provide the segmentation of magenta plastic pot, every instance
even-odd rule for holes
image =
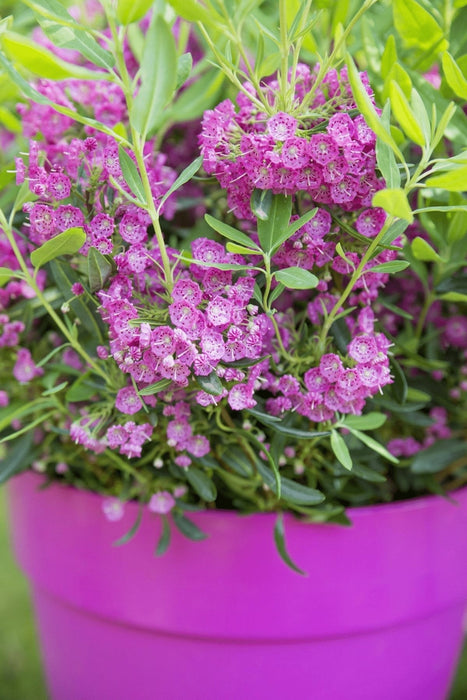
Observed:
[[[310,574],[305,579],[289,570],[278,557],[272,538],[274,515],[241,516],[231,512],[208,512],[191,516],[210,538],[194,543],[174,531],[171,547],[161,559],[152,555],[161,528],[157,517],[147,513],[135,538],[119,548],[112,544],[133,525],[137,508],[128,504],[124,520],[111,524],[102,515],[100,497],[57,485],[38,492],[38,476],[27,474],[14,479],[9,486],[13,538],[17,557],[32,585],[51,700],[251,700],[298,698],[309,700],[445,700],[462,644],[467,591],[467,489],[456,494],[457,505],[436,496],[350,511],[353,527],[305,524],[286,518],[286,534],[291,557]]]

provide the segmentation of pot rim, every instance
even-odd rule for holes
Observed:
[[[402,512],[425,509],[431,507],[435,501],[443,500],[457,506],[460,505],[460,498],[467,495],[467,485],[455,490],[444,494],[429,494],[383,503],[350,507],[345,508],[345,512],[351,521],[355,518],[375,515],[383,510],[387,512],[397,511]],[[213,508],[189,512],[189,517],[195,517],[201,514],[210,517],[221,514],[226,515],[244,517],[253,516],[275,516],[281,511],[251,512],[243,512],[231,509]],[[46,488],[52,487],[73,491],[91,498],[119,498],[56,481],[50,481]],[[29,469],[16,475],[16,477],[27,475],[35,479],[39,485],[44,486],[46,476]],[[127,506],[137,505],[136,501],[122,501]],[[337,523],[330,522],[316,523],[310,524],[321,525],[332,525]],[[294,516],[294,513],[286,511],[286,515]]]

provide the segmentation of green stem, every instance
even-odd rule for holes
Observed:
[[[284,111],[288,111],[288,60],[290,47],[288,38],[287,15],[287,0],[280,0],[279,5],[280,21],[281,73],[280,77],[281,91],[280,98],[281,106]]]
[[[157,210],[155,206],[144,158],[145,134],[139,134],[131,123],[131,116],[133,108],[133,87],[124,58],[123,42],[124,36],[124,28],[119,32],[111,12],[107,13],[109,25],[115,44],[115,56],[122,83],[122,87],[130,116],[130,126],[133,152],[135,156],[140,174],[146,200],[146,210],[150,217],[154,230],[161,257],[166,287],[170,294],[173,288],[173,278],[171,266]]]

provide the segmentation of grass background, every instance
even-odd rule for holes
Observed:
[[[40,656],[28,586],[22,574],[18,569],[11,553],[9,544],[5,492],[0,487],[0,700],[48,700],[40,660]],[[449,700],[467,700],[467,645],[466,643]],[[427,665],[431,660],[427,659]]]

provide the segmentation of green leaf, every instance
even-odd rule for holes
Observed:
[[[57,47],[64,48],[76,49],[92,63],[100,67],[110,69],[114,66],[115,60],[111,53],[102,47],[86,30],[85,26],[76,22],[59,0],[22,0],[29,7],[38,15],[40,25],[46,34]]]
[[[286,565],[295,572],[303,576],[307,576],[308,574],[297,566],[290,557],[287,551],[285,539],[284,525],[282,513],[278,513],[274,528],[274,539],[278,553]]]
[[[347,426],[351,433],[353,435],[362,442],[368,447],[385,458],[389,461],[395,464],[398,464],[399,460],[390,453],[385,447],[375,440],[369,436],[362,432],[356,429]]]
[[[113,268],[111,263],[101,252],[92,246],[89,250],[87,258],[89,287],[91,292],[95,292],[102,289],[112,273]]]
[[[275,272],[274,275],[275,279],[280,282],[286,287],[290,289],[313,289],[318,285],[319,279],[312,273],[305,269],[297,267],[289,267]]]
[[[396,28],[406,47],[409,48],[419,49],[424,52],[436,51],[441,52],[446,48],[447,42],[444,38],[443,31],[431,14],[418,3],[414,0],[395,0],[392,4],[394,17],[394,23]]]
[[[207,213],[205,219],[209,226],[224,237],[248,248],[259,250],[258,246],[254,242],[250,237],[225,223],[216,219]]]
[[[437,252],[431,247],[427,241],[420,237],[416,237],[411,244],[411,250],[415,258],[422,261],[427,262],[441,262],[441,259]]]
[[[169,522],[167,516],[161,515],[161,519],[162,529],[161,534],[154,553],[156,557],[162,556],[167,550],[170,544],[171,536],[171,531]]]
[[[412,224],[413,220],[413,214],[405,193],[402,189],[399,188],[395,189],[386,189],[377,191],[373,197],[372,204],[373,206],[382,208],[389,214],[405,220]]]
[[[261,247],[265,253],[270,254],[277,243],[287,231],[290,220],[292,208],[292,196],[276,194],[272,196],[272,202],[266,219],[257,218],[257,227],[258,235]]]
[[[428,178],[425,183],[427,187],[439,188],[453,192],[464,192],[467,188],[467,165],[462,166],[450,169],[448,172]]]
[[[392,111],[398,122],[407,136],[415,143],[421,146],[425,146],[425,138],[423,132],[407,99],[400,87],[395,81],[391,81],[390,88],[390,98]]]
[[[199,156],[180,173],[180,174],[169,189],[164,195],[160,201],[158,205],[158,211],[159,213],[163,205],[170,195],[176,191],[189,181],[195,174],[201,166],[203,161],[203,157]]]
[[[143,512],[144,508],[142,502],[139,505],[137,517],[133,525],[129,531],[124,535],[113,543],[113,546],[120,546],[125,544],[133,538],[137,532],[140,526],[142,520]]]
[[[394,382],[392,386],[392,391],[396,400],[399,404],[403,404],[407,401],[408,393],[408,386],[406,377],[402,369],[397,361],[393,358],[391,358],[391,371],[393,375]]]
[[[151,132],[160,121],[162,111],[171,99],[176,88],[177,68],[177,51],[174,37],[171,29],[160,15],[155,15],[146,36],[141,67],[141,85],[130,113],[130,120],[136,130],[143,136]]]
[[[360,416],[356,415],[348,415],[342,420],[341,424],[347,427],[362,430],[374,430],[379,428],[386,422],[387,418],[386,414],[375,412],[371,412]]]
[[[77,227],[73,227],[59,234],[53,238],[47,241],[31,253],[30,258],[32,263],[35,268],[39,268],[58,257],[62,255],[72,255],[79,251],[86,241],[86,234],[83,228]]]
[[[142,389],[138,392],[140,396],[149,396],[164,390],[172,384],[172,379],[164,378]]]
[[[413,474],[435,474],[450,466],[455,461],[465,456],[467,452],[467,446],[465,442],[461,440],[449,439],[444,440],[439,440],[429,447],[417,453],[412,462],[410,468]]]
[[[410,262],[404,261],[396,260],[388,262],[379,264],[371,268],[369,271],[374,271],[388,273],[396,273],[404,270],[410,266]]]
[[[8,283],[11,279],[19,274],[17,271],[10,270],[9,268],[0,267],[0,287],[2,287]]]
[[[256,218],[264,221],[268,220],[273,200],[273,194],[271,190],[267,190],[255,189],[252,194],[250,200],[250,204],[252,212]]]
[[[457,96],[463,100],[467,100],[467,81],[461,69],[449,52],[445,52],[442,57],[442,64],[447,83]]]
[[[226,250],[231,253],[235,254],[244,255],[249,256],[247,255],[251,255],[262,256],[263,255],[262,251],[244,247],[237,244],[229,241],[226,245]]]
[[[288,227],[288,235],[291,236],[314,217],[318,211],[317,206],[304,214],[295,221],[291,223]]]
[[[66,394],[65,398],[67,403],[72,403],[86,401],[96,394],[97,387],[94,383],[90,382],[90,374],[88,372],[81,376],[71,385]]]
[[[208,502],[214,502],[217,496],[217,490],[215,485],[211,478],[203,471],[194,467],[189,467],[185,473],[186,480],[187,480],[195,492],[204,500]]]
[[[400,185],[400,172],[392,148],[378,137],[376,144],[376,155],[378,167],[385,181],[386,185],[389,189],[397,189]],[[390,106],[388,101],[381,116],[381,122],[388,131],[390,128]]]
[[[79,296],[69,302],[70,308],[89,333],[96,345],[104,343],[104,334],[107,338],[108,327],[105,327],[103,321],[97,314],[94,307],[90,308],[87,304],[84,296]],[[50,261],[49,267],[55,282],[62,295],[65,299],[69,299],[71,295],[71,287],[74,283],[82,281],[79,275],[68,265],[57,260]]]
[[[389,72],[397,60],[397,55],[396,42],[393,34],[390,34],[387,39],[386,42],[381,61],[381,76],[385,80]]]
[[[318,490],[301,484],[285,477],[280,477],[281,491],[279,497],[283,500],[295,505],[308,506],[317,505],[325,500],[325,495]],[[258,472],[272,492],[277,495],[277,482],[274,474],[262,461],[258,459],[256,464]]]
[[[168,0],[168,4],[172,7],[181,18],[191,22],[201,22],[208,25],[218,24],[223,27],[224,22],[221,16],[211,8],[207,9],[195,0]]]
[[[212,395],[221,395],[224,388],[221,381],[214,370],[210,375],[206,376],[202,376],[200,375],[196,376],[196,381],[204,391]]]
[[[450,222],[447,235],[447,239],[448,243],[453,243],[462,240],[467,234],[467,207],[465,211],[458,211],[454,213]]]
[[[222,461],[236,473],[243,477],[249,478],[254,474],[252,462],[240,447],[229,445],[222,455]]]
[[[467,294],[467,275],[463,275],[461,276],[455,276],[447,278],[437,285],[436,290],[438,293],[442,293],[455,292],[462,294]]]
[[[154,0],[117,0],[116,14],[118,22],[123,25],[127,25],[140,20],[145,16],[153,4]]]
[[[191,540],[198,541],[206,539],[208,535],[202,532],[194,522],[187,518],[187,517],[177,510],[173,510],[172,515],[174,523],[179,531],[186,537]]]
[[[191,53],[184,53],[178,58],[177,67],[176,90],[183,86],[188,79],[190,75],[193,65],[193,61]]]
[[[31,455],[33,444],[33,435],[30,433],[13,442],[9,447],[6,455],[0,461],[0,484],[27,468],[31,462]]]
[[[190,85],[187,86],[177,97],[173,103],[167,110],[167,119],[175,123],[190,121],[201,117],[204,112],[214,106],[218,101],[224,78],[222,71],[210,70]]]
[[[108,79],[108,75],[104,73],[97,73],[77,65],[69,63],[55,56],[52,52],[29,39],[13,32],[5,32],[1,37],[1,43],[6,56],[15,63],[41,78],[56,80],[62,80],[70,78],[78,78],[84,80]]]
[[[332,430],[330,440],[332,449],[336,458],[342,465],[345,469],[350,470],[352,469],[352,459],[348,448],[343,438],[336,430]]]
[[[355,101],[367,124],[382,141],[391,147],[393,151],[400,161],[404,163],[404,158],[390,131],[385,128],[372,103],[361,80],[360,76],[351,55],[347,53],[346,58],[350,84]]]
[[[134,161],[124,149],[120,145],[118,149],[119,157],[119,161],[123,176],[131,191],[142,204],[146,203],[146,198],[144,188],[139,171]]]

